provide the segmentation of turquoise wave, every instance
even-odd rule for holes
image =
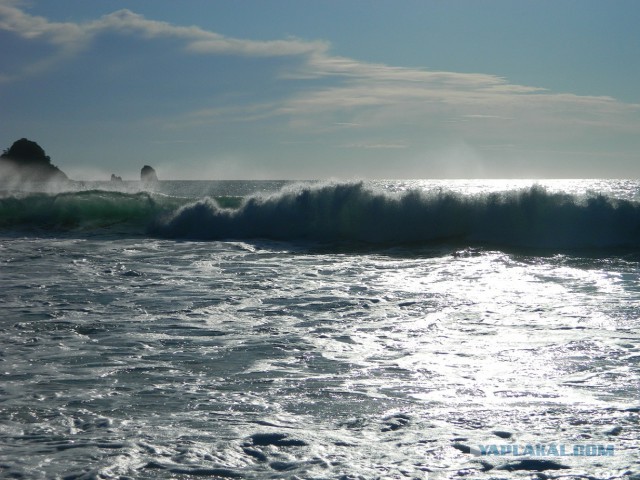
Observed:
[[[142,225],[162,214],[166,214],[179,207],[179,204],[163,199],[154,198],[151,194],[143,192],[133,194],[92,190],[93,191],[68,192],[56,194],[34,193],[0,198],[0,228],[29,227],[60,230],[105,228],[114,225]]]
[[[640,248],[640,203],[601,195],[577,196],[564,193],[552,193],[539,186],[490,194],[465,195],[442,189],[428,192],[417,190],[394,194],[368,188],[362,182],[292,186],[269,196],[204,198],[197,201],[145,192],[127,193],[96,190],[56,194],[25,194],[0,198],[0,229],[45,229],[55,231],[93,231],[100,229],[124,228],[142,235],[178,239],[209,240],[244,239],[267,239],[287,241],[346,242],[380,245],[421,245],[438,243],[555,248]]]

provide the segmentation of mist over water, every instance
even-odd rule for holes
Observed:
[[[58,229],[84,229],[127,226],[133,233],[172,238],[203,240],[239,239],[266,239],[292,241],[345,242],[380,245],[422,245],[444,243],[466,246],[482,245],[554,248],[632,248],[640,245],[640,204],[635,198],[636,192],[619,181],[615,191],[613,181],[605,191],[564,192],[536,184],[513,186],[497,191],[494,184],[485,184],[481,190],[453,185],[413,185],[399,189],[397,184],[354,183],[218,182],[167,182],[164,186],[156,185],[152,191],[139,189],[145,184],[129,182],[124,184],[89,185],[80,182],[70,191],[6,195],[0,199],[0,221],[5,227],[24,226]],[[261,186],[262,192],[247,192],[248,185]]]
[[[639,183],[630,181],[511,182],[507,181],[382,181],[360,183],[160,182],[153,191],[141,191],[133,182],[120,190],[89,184],[54,193],[6,193],[0,200],[0,449],[0,478],[518,478],[637,478],[640,474],[639,429],[640,342]],[[478,455],[479,448],[538,445],[613,447],[609,456],[547,456]]]
[[[250,197],[236,210],[221,208],[215,201],[208,198],[183,207],[168,219],[157,223],[152,230],[163,236],[209,240],[229,238],[266,238],[282,240],[340,241],[399,245],[449,242],[463,244],[565,248],[586,247],[640,247],[640,203],[611,198],[601,194],[588,194],[583,197],[564,193],[550,193],[539,185],[514,191],[473,194],[465,194],[441,189],[429,192],[414,189],[398,193],[378,191],[361,183],[312,186],[297,186],[269,196]]]

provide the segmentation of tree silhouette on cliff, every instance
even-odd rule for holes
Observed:
[[[46,155],[44,150],[35,142],[23,138],[13,143],[9,149],[6,149],[0,157],[0,178],[21,181],[36,181],[65,180],[69,178],[59,168],[52,164],[50,157]]]

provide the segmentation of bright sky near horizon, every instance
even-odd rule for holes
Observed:
[[[0,0],[0,149],[23,136],[38,142],[68,176],[79,179],[108,179],[111,173],[135,180],[143,164],[153,165],[161,179],[484,178],[640,177],[640,2],[633,0],[245,0],[241,1],[107,0]]]

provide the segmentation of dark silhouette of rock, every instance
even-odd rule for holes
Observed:
[[[111,182],[123,182],[122,177],[118,176],[114,174],[111,174]]]
[[[157,182],[158,180],[157,174],[153,168],[147,165],[145,165],[141,170],[141,181],[146,182]]]
[[[9,149],[4,151],[0,158],[0,179],[18,183],[27,182],[37,182],[60,181],[68,180],[68,176],[55,166],[51,164],[50,157],[46,155],[43,149],[35,142],[23,138],[13,143]]]

